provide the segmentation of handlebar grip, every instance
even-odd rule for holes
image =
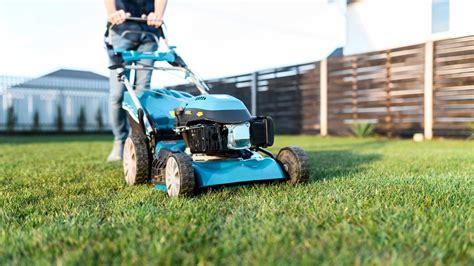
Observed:
[[[147,23],[147,19],[146,18],[132,17],[128,17],[127,16],[126,21],[132,22]]]

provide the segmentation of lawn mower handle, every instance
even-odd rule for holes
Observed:
[[[125,20],[125,21],[130,22],[145,23],[149,22],[147,18],[133,17],[127,17]],[[159,21],[163,22],[163,20],[156,20]]]
[[[167,39],[163,28],[164,24],[164,20],[159,20],[163,23],[162,24],[159,28],[157,28],[159,33],[160,37],[159,37],[155,34],[151,32],[145,32],[145,34],[147,34],[151,36],[158,46],[159,42],[159,38],[161,37],[164,41],[165,45],[169,48],[168,40]],[[128,17],[124,20],[127,22],[133,22],[138,23],[147,24],[148,20],[146,18],[134,17]],[[142,33],[142,31],[138,31],[126,30],[121,34],[122,37],[126,35],[126,34],[135,33]],[[109,33],[111,32],[113,27],[117,25],[115,24],[110,24],[110,25],[107,32]],[[110,38],[108,42],[111,46],[113,46],[112,41]]]
[[[130,22],[146,23],[147,23],[148,20],[146,18],[134,17],[127,17],[125,20],[125,21]]]

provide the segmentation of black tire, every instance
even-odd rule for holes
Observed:
[[[183,153],[172,153],[167,159],[165,169],[165,181],[167,192],[170,197],[175,197],[190,196],[194,195],[196,186],[194,171],[191,158],[187,155]]]
[[[132,136],[127,138],[124,148],[124,156],[123,160],[124,176],[125,180],[128,185],[133,185],[147,183],[150,179],[150,158],[149,151],[146,139],[140,137]]]
[[[280,164],[287,175],[288,182],[292,184],[303,183],[308,181],[310,176],[309,159],[308,157],[302,148],[293,146],[285,147],[281,149],[277,156],[277,160]]]

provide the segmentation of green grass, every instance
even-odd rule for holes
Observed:
[[[283,183],[264,184],[234,187],[205,192],[192,199],[172,199],[148,185],[127,187],[122,180],[121,165],[104,163],[112,143],[109,138],[91,136],[87,137],[0,137],[0,264],[123,264],[128,265],[155,264],[262,264],[266,265],[373,264],[418,265],[449,264],[474,265],[474,142],[460,141],[438,141],[418,143],[400,140],[392,141],[373,139],[298,137],[278,137],[273,152],[286,145],[302,145],[311,157],[312,177],[309,184],[294,186]]]

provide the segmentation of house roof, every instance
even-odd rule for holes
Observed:
[[[108,80],[108,77],[103,76],[90,71],[83,71],[67,69],[62,69],[55,71],[45,75],[39,78],[65,78],[76,79],[95,80],[104,80],[104,81]]]
[[[337,48],[331,52],[331,54],[327,57],[339,57],[343,56],[344,52],[344,48],[342,47],[338,47],[340,48]]]
[[[108,91],[108,78],[104,76],[88,71],[84,71],[65,69],[61,69],[40,77],[28,80],[20,84],[10,87],[13,89],[48,89],[68,91]]]

